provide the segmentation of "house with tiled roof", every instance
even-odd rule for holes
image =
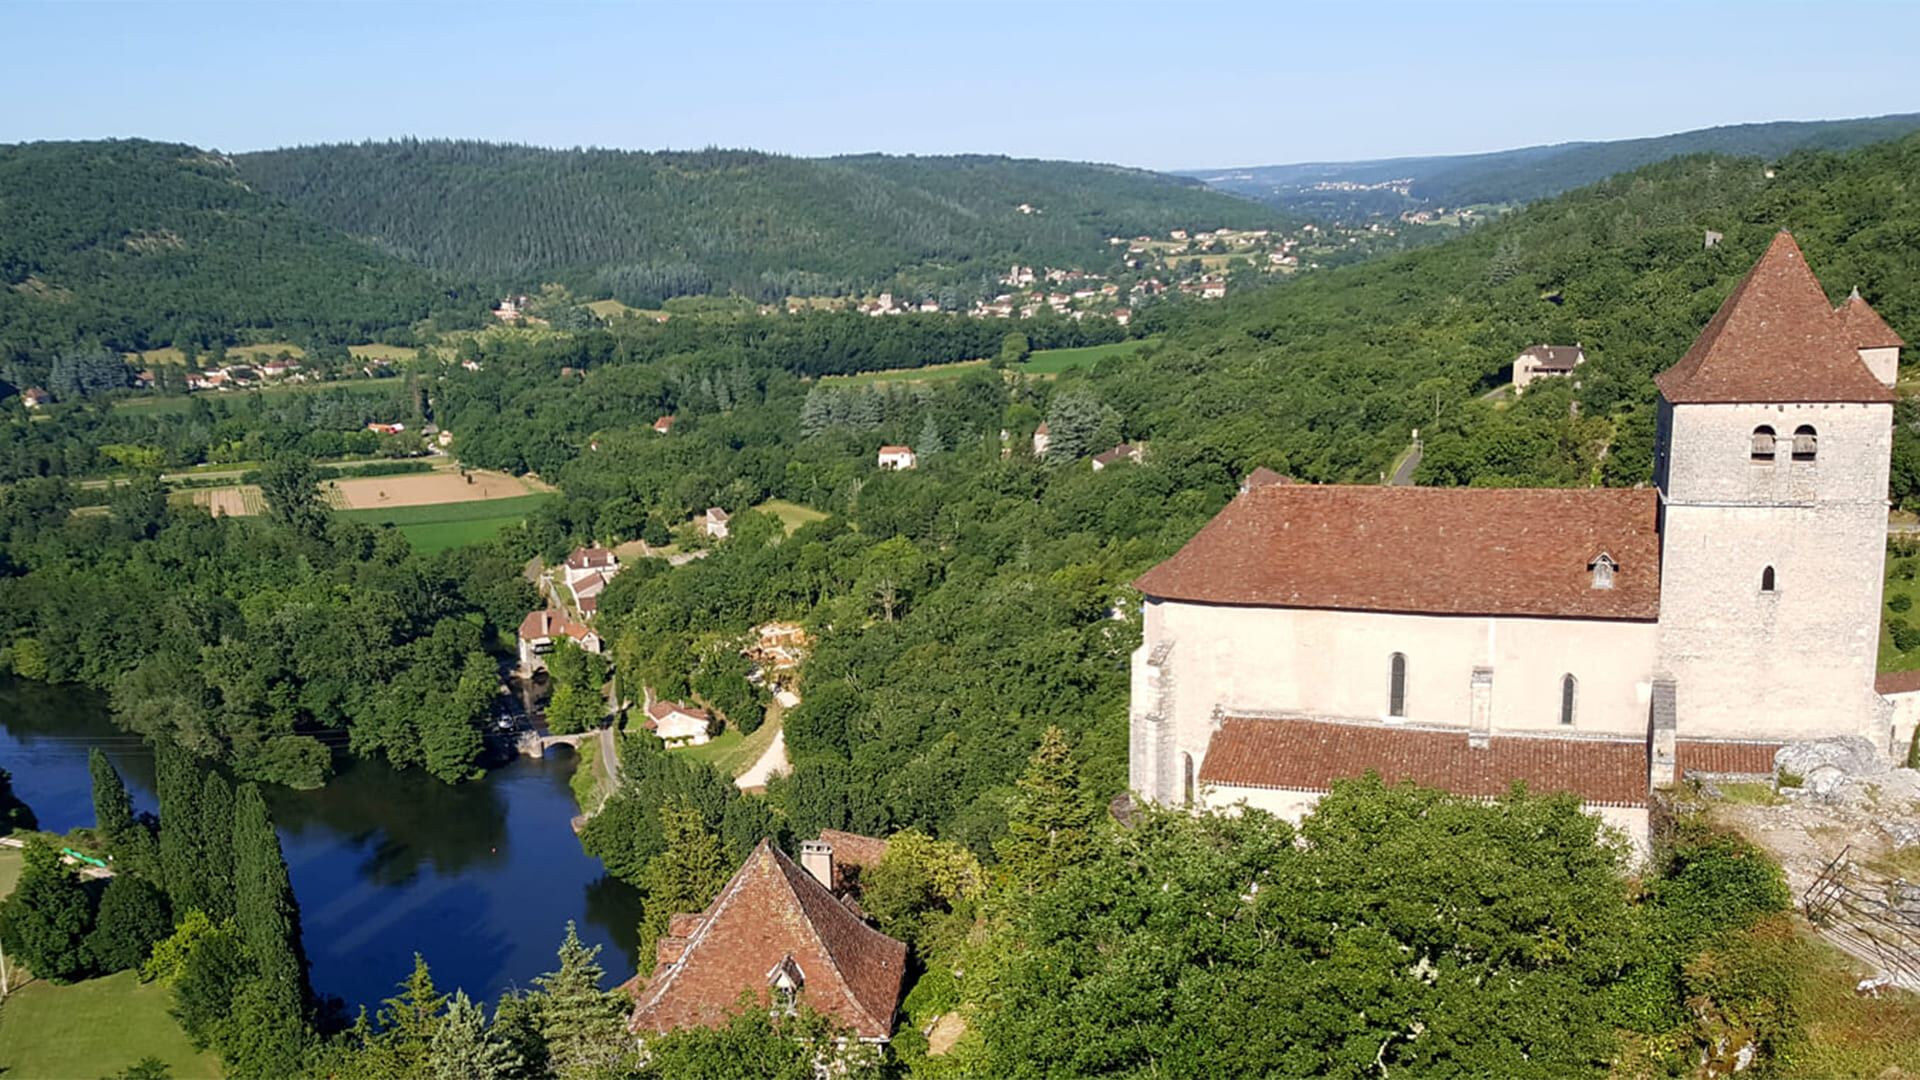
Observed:
[[[517,630],[518,653],[520,670],[528,674],[545,669],[544,658],[561,638],[570,639],[586,651],[598,654],[604,649],[600,637],[588,626],[571,618],[566,612],[555,609],[545,609],[528,613]]]
[[[664,700],[654,700],[645,707],[644,727],[672,747],[705,745],[710,739],[713,729],[713,716],[709,711],[679,702]]]
[[[1512,365],[1512,381],[1516,392],[1524,392],[1533,382],[1543,378],[1567,376],[1587,360],[1584,349],[1578,344],[1570,346],[1536,345],[1525,350],[1516,357]]]
[[[34,387],[23,391],[20,395],[23,405],[30,409],[43,408],[53,402],[52,395],[40,387]]]
[[[1472,489],[1290,484],[1251,475],[1238,496],[1178,552],[1134,582],[1144,595],[1143,643],[1133,657],[1129,784],[1137,798],[1168,805],[1258,807],[1298,819],[1338,780],[1372,773],[1490,799],[1520,782],[1535,792],[1570,792],[1646,850],[1653,791],[1689,775],[1768,774],[1782,744],[1815,737],[1862,736],[1887,757],[1903,752],[1920,712],[1920,679],[1876,678],[1892,412],[1900,340],[1857,294],[1834,309],[1790,235],[1780,233],[1681,359],[1660,375],[1653,487],[1634,489]]]
[[[729,515],[723,508],[715,507],[709,507],[706,512],[703,525],[705,533],[709,538],[724,539],[729,536]]]
[[[788,1013],[804,1005],[849,1029],[862,1043],[879,1044],[889,1040],[905,974],[907,946],[873,929],[823,882],[764,839],[702,913],[672,915],[667,934],[658,941],[650,972],[641,972],[621,988],[635,1000],[627,1030],[640,1038],[681,1028],[722,1025],[744,991],[751,991],[770,1009]]]
[[[571,589],[591,578],[600,578],[603,584],[617,573],[619,568],[618,559],[611,550],[597,546],[577,548],[566,558],[563,569],[563,582]]]
[[[909,470],[917,467],[917,458],[911,448],[901,445],[885,445],[879,449],[877,457],[877,466],[884,470]]]

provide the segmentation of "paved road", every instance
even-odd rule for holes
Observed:
[[[1413,474],[1422,459],[1422,450],[1420,444],[1416,443],[1406,458],[1395,471],[1389,481],[1389,485],[1400,486],[1409,486],[1413,484]]]

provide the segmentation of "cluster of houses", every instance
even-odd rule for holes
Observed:
[[[299,360],[289,357],[281,357],[256,364],[234,364],[188,373],[186,381],[189,390],[216,390],[244,388],[264,382],[275,381],[297,382],[306,379]],[[140,378],[149,386],[155,381],[152,371],[143,371]]]
[[[891,292],[882,292],[877,300],[859,305],[857,311],[872,316],[878,316],[904,314],[916,312],[923,313],[935,313],[941,310],[938,300],[926,299],[917,304],[911,302],[897,303]]]

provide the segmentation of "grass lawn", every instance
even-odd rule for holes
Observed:
[[[821,382],[841,385],[861,385],[888,382],[918,383],[958,379],[972,370],[985,368],[988,363],[985,359],[974,360],[912,368],[891,369],[851,375],[824,376]]]
[[[1031,353],[1029,359],[1014,369],[1029,375],[1056,375],[1076,366],[1090,368],[1104,358],[1129,356],[1149,345],[1159,344],[1161,338],[1156,336],[1143,339],[1135,339],[1102,345],[1073,348],[1042,350]]]
[[[1822,962],[1807,975],[1801,1000],[1797,1003],[1808,1035],[1791,1062],[1775,1068],[1776,1075],[1809,1080],[1839,1080],[1845,1078],[1905,1077],[1920,1074],[1920,999],[1912,994],[1885,993],[1878,999],[1855,995],[1857,964],[1829,945],[1817,943]]]
[[[575,803],[583,813],[591,813],[597,810],[601,802],[601,771],[598,765],[600,746],[599,739],[590,739],[581,742],[575,749],[577,760],[575,770],[568,780]]]
[[[492,519],[519,520],[532,513],[552,496],[546,494],[531,494],[522,496],[410,506],[377,507],[364,509],[334,511],[337,515],[371,524],[392,524],[400,526],[411,526],[477,522]]]
[[[93,1078],[113,1075],[144,1057],[153,1056],[168,1064],[176,1080],[208,1080],[221,1076],[217,1055],[195,1052],[168,1011],[169,993],[158,984],[140,985],[131,970],[63,987],[37,981],[20,989],[0,1007],[0,1068],[8,1078]]]
[[[1891,606],[1883,607],[1877,670],[1884,672],[1920,669],[1920,647],[1904,653],[1894,647],[1888,625],[1895,619],[1904,619],[1910,624],[1920,628],[1920,537],[1912,541],[1895,540],[1889,547],[1885,570],[1884,601],[1891,605],[1899,602],[1895,598],[1903,596],[1914,606],[1903,612],[1894,611]]]
[[[422,554],[434,554],[444,550],[486,542],[497,536],[502,529],[526,520],[524,515],[479,519],[470,521],[400,526],[400,530],[407,538],[413,550]]]
[[[201,392],[197,395],[186,395],[167,397],[130,397],[114,401],[115,408],[135,413],[158,415],[181,413],[189,409],[194,396],[210,395],[230,399],[251,396],[278,396],[334,390],[341,390],[357,394],[387,394],[398,400],[404,396],[405,380],[396,377],[374,380],[352,380],[316,383],[303,383],[269,387],[257,390]]]
[[[702,745],[673,750],[669,753],[695,760],[707,762],[725,771],[722,761],[731,759],[745,739],[737,728],[730,725],[721,734]]]
[[[770,710],[769,717],[751,735],[743,736],[736,727],[729,725],[721,736],[704,745],[677,752],[712,764],[726,776],[735,777],[743,773],[759,760],[781,728],[780,710],[777,705]]]
[[[824,520],[830,515],[790,501],[775,499],[753,508],[759,512],[773,514],[779,518],[786,532],[790,535],[806,524]]]

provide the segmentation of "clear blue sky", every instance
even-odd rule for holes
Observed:
[[[966,151],[1115,162],[1165,169],[1480,151],[1549,142],[1642,136],[1750,120],[1838,118],[1920,110],[1920,82],[1906,53],[1920,34],[1920,3],[1853,5],[1470,3],[793,3],[777,5],[595,3],[21,3],[0,2],[10,106],[0,113],[0,141],[140,136],[237,151],[306,143],[415,135],[647,149],[740,146],[804,155],[865,151],[936,153]]]

